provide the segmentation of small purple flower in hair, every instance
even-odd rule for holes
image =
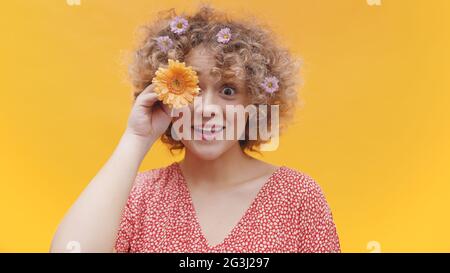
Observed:
[[[185,18],[177,16],[170,22],[171,31],[174,33],[179,34],[183,34],[187,29],[189,25],[188,21]]]
[[[217,37],[217,41],[225,44],[229,42],[231,38],[231,32],[229,28],[227,26],[226,28],[222,28],[216,35]]]
[[[271,77],[265,77],[264,81],[261,83],[261,87],[265,90],[264,91],[271,94],[277,91],[279,87],[278,82],[279,82],[278,78],[274,76],[269,76]]]
[[[157,44],[161,51],[166,52],[171,48],[173,47],[173,41],[168,37],[170,36],[161,36],[157,38]]]

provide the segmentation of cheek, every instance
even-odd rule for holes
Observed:
[[[241,135],[245,132],[246,126],[249,119],[249,114],[248,112],[244,110],[244,112],[236,111],[238,112],[233,112],[229,115],[225,114],[224,112],[225,122],[228,131],[232,129],[234,133],[234,138],[233,140],[237,141]]]

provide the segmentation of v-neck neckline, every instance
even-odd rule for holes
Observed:
[[[283,165],[276,168],[265,182],[258,191],[256,195],[252,201],[238,221],[233,227],[220,242],[214,245],[211,245],[205,235],[202,227],[199,220],[193,201],[192,196],[185,177],[178,162],[174,162],[177,172],[181,179],[181,183],[185,194],[188,200],[189,212],[193,215],[195,223],[194,223],[201,237],[201,239],[208,249],[214,249],[221,246],[227,242],[237,231],[241,227],[251,211],[257,204],[262,197],[263,193],[265,193],[266,189],[271,185],[275,178],[278,174],[284,167]]]

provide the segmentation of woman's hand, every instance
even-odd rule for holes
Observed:
[[[158,139],[165,131],[171,122],[170,111],[169,107],[158,100],[157,95],[154,91],[154,84],[150,84],[137,97],[132,108],[128,121],[126,132],[154,141]]]

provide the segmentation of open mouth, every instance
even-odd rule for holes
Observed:
[[[216,139],[220,132],[221,133],[225,128],[225,126],[212,125],[212,126],[205,127],[207,126],[191,126],[195,133],[202,136],[202,140],[211,140]]]

